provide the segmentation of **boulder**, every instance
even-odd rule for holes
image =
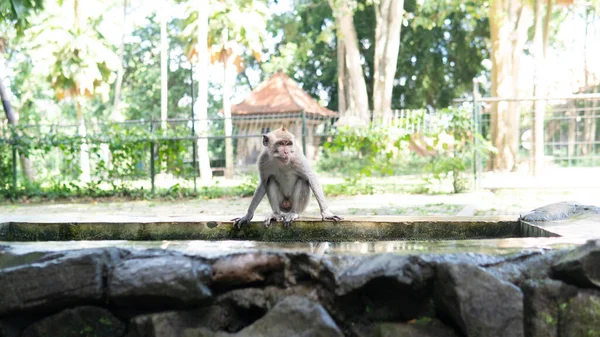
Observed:
[[[596,291],[584,291],[579,291],[577,295],[564,302],[559,305],[559,329],[558,336],[563,337],[600,336],[600,292]]]
[[[67,309],[36,322],[32,324],[23,331],[22,337],[44,337],[48,336],[67,337],[120,337],[125,335],[127,326],[107,310],[99,307],[89,306],[81,306],[70,309]]]
[[[559,306],[567,301],[571,298],[577,295],[577,288],[559,281],[548,279],[542,280],[527,280],[523,283],[522,288],[524,296],[525,331],[525,335],[529,337],[558,337],[559,310]]]
[[[206,328],[210,331],[237,332],[253,323],[265,315],[267,311],[284,298],[293,295],[300,294],[311,296],[312,289],[300,286],[285,289],[269,286],[263,289],[259,288],[247,288],[234,290],[218,296],[211,304],[201,308],[192,310],[163,312],[137,316],[131,320],[130,330],[135,332],[136,336],[158,337],[163,336],[181,336],[186,329]]]
[[[366,318],[372,321],[389,320],[410,320],[425,312],[430,301],[430,292],[435,269],[433,264],[426,262],[417,256],[401,256],[394,254],[385,254],[361,260],[347,268],[337,276],[337,288],[335,293],[338,297],[337,307],[342,308],[348,317],[357,317]]]
[[[210,283],[211,267],[207,264],[182,255],[154,256],[134,256],[122,261],[116,265],[108,277],[108,297],[111,302],[123,306],[162,306],[169,306],[182,307],[197,304],[211,297],[211,290],[207,287]]]
[[[326,310],[319,304],[304,297],[296,296],[289,296],[279,302],[263,317],[251,325],[234,334],[221,332],[216,332],[203,328],[185,329],[183,336],[188,337],[206,337],[210,336],[219,337],[279,337],[283,336],[290,337],[303,337],[307,336],[316,337],[343,337],[342,333]]]
[[[591,240],[584,244],[574,249],[569,252],[552,266],[553,277],[574,285],[581,287],[591,287],[600,288],[600,240]]]
[[[527,279],[546,279],[551,277],[551,267],[564,256],[567,251],[557,250],[559,251],[541,252],[530,253],[514,257],[492,265],[486,266],[486,271],[495,276],[503,280],[514,284],[518,286]]]
[[[458,326],[462,333],[470,337],[500,337],[504,336],[519,337],[524,336],[523,315],[523,295],[519,288],[508,282],[503,281],[493,276],[481,268],[476,266],[464,264],[442,264],[437,267],[437,272],[434,289],[434,298],[436,310],[441,318],[450,321],[453,325]]]
[[[445,325],[436,319],[419,319],[414,324],[398,323],[377,323],[368,336],[371,337],[395,337],[399,336],[406,337],[456,337],[458,336],[453,329]]]
[[[27,317],[16,316],[12,317],[4,317],[0,319],[0,337],[21,337],[21,333],[23,329],[32,323],[35,319],[32,317]]]
[[[244,253],[221,257],[212,264],[213,277],[212,278],[215,289],[222,290],[256,284],[284,283],[284,271],[288,262],[285,255],[264,253]]]
[[[41,311],[57,310],[70,305],[81,304],[100,303],[104,298],[104,287],[103,276],[114,262],[120,258],[121,253],[118,249],[109,248],[107,249],[91,249],[70,251],[59,254],[50,254],[34,263],[7,268],[0,270],[0,288],[4,294],[0,298],[0,316],[16,312]]]
[[[595,214],[600,214],[600,207],[588,205],[581,205],[574,202],[561,202],[552,204],[537,208],[527,213],[520,216],[520,219],[527,221],[552,221],[565,219],[576,215],[588,213]]]

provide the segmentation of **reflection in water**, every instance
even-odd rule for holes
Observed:
[[[181,241],[166,240],[162,241],[105,241],[35,242],[0,242],[0,257],[3,251],[14,254],[24,254],[32,252],[56,251],[87,248],[112,247],[131,249],[158,249],[179,251],[184,253],[212,257],[239,252],[275,251],[294,252],[305,252],[319,256],[340,254],[349,255],[363,255],[385,253],[410,254],[419,253],[463,253],[467,252],[493,254],[503,254],[532,249],[552,249],[566,247],[585,243],[585,239],[570,239],[562,237],[552,238],[519,238],[476,240],[405,241],[337,242],[273,242],[251,241],[203,241],[199,240]]]

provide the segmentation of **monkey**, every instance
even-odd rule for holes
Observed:
[[[268,216],[264,222],[265,229],[269,227],[272,221],[284,222],[284,228],[289,228],[294,220],[298,219],[300,213],[305,210],[309,202],[311,190],[318,202],[323,220],[340,221],[342,218],[332,213],[327,205],[322,187],[317,176],[312,169],[307,159],[297,146],[294,135],[283,126],[262,136],[262,142],[264,147],[258,159],[259,183],[253,195],[249,208],[244,216],[232,219],[234,228],[240,229],[243,225],[248,225],[254,216],[254,212],[266,194],[272,210],[272,214]]]

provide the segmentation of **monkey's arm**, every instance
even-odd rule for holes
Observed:
[[[325,198],[322,186],[316,174],[306,165],[304,166],[308,169],[304,173],[304,178],[308,180],[311,189],[320,207],[321,213],[323,220],[329,220],[338,221],[342,219],[342,217],[335,215],[330,211]]]
[[[232,219],[234,228],[241,228],[241,226],[249,224],[253,217],[256,209],[264,197],[266,193],[266,181],[261,179],[259,185],[255,191],[249,207],[247,213],[243,217]]]

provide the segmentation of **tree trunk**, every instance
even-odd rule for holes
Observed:
[[[198,83],[198,103],[197,116],[198,120],[196,129],[198,132],[199,137],[208,137],[208,114],[207,110],[208,106],[208,67],[209,63],[208,50],[208,14],[209,8],[208,1],[197,1],[198,7],[198,18],[199,22],[198,37],[198,66],[196,67]],[[197,142],[198,155],[198,159],[201,181],[205,184],[211,183],[212,178],[212,171],[210,165],[208,149],[208,138],[199,138]]]
[[[492,85],[491,94],[495,97],[519,97],[518,81],[520,57],[526,37],[528,9],[520,1],[502,0],[492,0],[490,8],[490,24],[492,48],[491,58],[492,62],[492,70],[491,79]],[[517,164],[518,141],[519,137],[519,115],[516,102],[502,101],[492,103],[491,120],[491,137],[492,143],[498,151],[491,154],[490,166],[492,170],[501,171],[510,171],[515,169]]]
[[[381,0],[375,2],[376,24],[374,68],[373,93],[373,114],[374,119],[380,120],[384,126],[391,121],[391,110],[393,86],[397,65],[398,56],[400,45],[401,27],[403,15],[403,8],[404,0]]]
[[[338,112],[341,114],[346,114],[347,109],[346,100],[346,95],[347,91],[346,84],[346,78],[345,49],[343,40],[339,36],[337,39],[338,77]]]
[[[169,49],[167,37],[167,12],[165,10],[161,10],[160,17],[160,48],[161,70],[161,113],[160,117],[161,121],[161,129],[164,134],[167,128],[168,98],[168,49]],[[163,158],[160,163],[160,168],[161,174],[159,179],[164,179],[167,168],[166,158]],[[164,9],[168,6],[167,0],[163,0]]]
[[[90,166],[89,157],[89,150],[87,142],[85,138],[86,136],[86,128],[81,105],[81,97],[77,96],[75,99],[76,101],[76,105],[78,125],[78,134],[82,139],[82,143],[80,147],[80,181],[84,183],[89,183],[91,180]]]
[[[234,175],[234,167],[233,163],[234,159],[233,152],[232,126],[231,113],[231,101],[230,101],[233,90],[230,80],[231,75],[230,72],[235,69],[233,63],[234,55],[227,52],[226,43],[228,39],[228,34],[227,29],[223,29],[223,50],[221,51],[223,67],[223,105],[225,140],[226,163],[225,174],[225,178],[232,179]]]
[[[120,97],[122,86],[123,77],[124,69],[123,65],[124,61],[124,53],[126,29],[125,28],[126,20],[127,4],[127,0],[123,0],[123,15],[122,26],[121,43],[119,49],[119,63],[117,71],[117,77],[115,86],[115,90],[113,107],[112,120],[115,121],[123,121],[124,119],[122,114],[119,109],[120,101]]]
[[[352,0],[330,0],[330,4],[334,13],[339,31],[338,34],[343,39],[346,55],[345,63],[347,64],[348,70],[349,80],[352,84],[350,94],[355,105],[354,115],[359,119],[356,121],[365,124],[369,122],[370,118],[367,89],[360,58],[360,54],[357,36],[353,20],[353,11],[351,8]]]
[[[533,46],[534,70],[533,93],[534,97],[544,97],[548,94],[545,85],[546,69],[545,65],[544,40],[546,36],[543,31],[542,8],[542,0],[534,0],[534,29]],[[543,169],[544,159],[544,118],[546,106],[546,101],[540,100],[534,100],[534,113],[532,133],[533,138],[532,147],[532,157],[530,171],[534,176],[539,175]],[[545,18],[548,22],[550,17]],[[552,6],[549,2],[548,6]]]
[[[3,108],[8,121],[12,125],[17,125],[18,119],[13,109],[9,99],[7,90],[4,84],[3,78],[0,73],[0,96],[2,103]],[[20,159],[22,171],[24,176],[26,180],[31,182],[35,180],[35,176],[30,159],[23,154],[20,154]]]

